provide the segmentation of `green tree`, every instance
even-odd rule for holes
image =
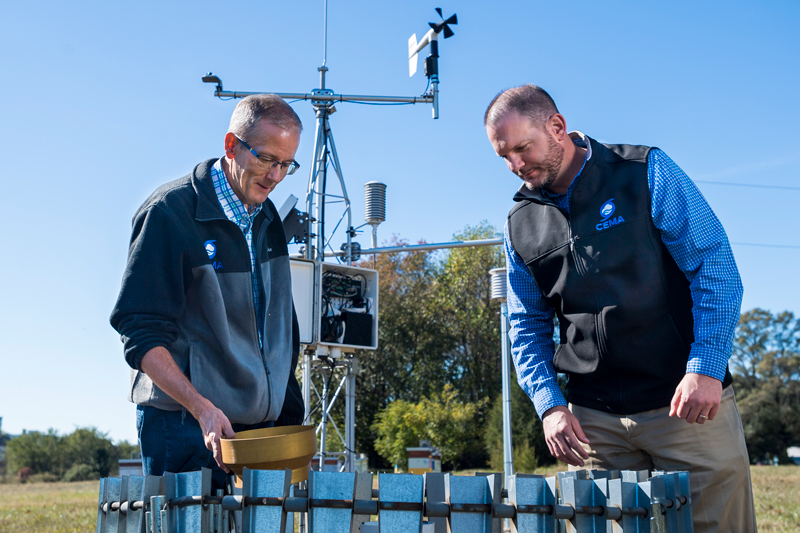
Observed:
[[[393,401],[402,400],[414,402],[442,388],[447,383],[443,355],[449,346],[449,339],[440,333],[444,330],[443,317],[432,304],[440,270],[434,254],[425,252],[381,254],[375,257],[374,267],[379,273],[379,291],[380,313],[378,350],[359,352],[360,372],[357,378],[356,399],[356,437],[358,450],[369,455],[371,463],[377,465],[383,462],[373,446],[377,436],[373,424],[378,413]],[[373,268],[373,262],[369,259],[362,266]],[[393,241],[393,245],[408,244],[401,241]]]
[[[63,438],[66,465],[70,467],[77,465],[88,465],[95,473],[97,478],[107,477],[114,471],[118,469],[118,450],[108,438],[106,434],[100,432],[94,427],[78,428],[72,433]]]
[[[443,465],[458,466],[460,457],[473,453],[482,446],[481,440],[475,437],[480,433],[476,423],[476,415],[486,405],[486,400],[475,402],[464,402],[459,399],[453,387],[448,383],[442,391],[415,403],[403,400],[395,400],[379,413],[373,427],[378,437],[375,443],[376,450],[391,463],[407,469],[407,453],[406,448],[419,446],[419,440],[427,440],[441,451]]]
[[[63,478],[67,480],[96,479],[116,474],[121,449],[128,458],[131,453],[138,450],[138,446],[133,446],[125,441],[115,446],[107,436],[93,427],[76,429],[72,434],[60,436],[53,428],[44,433],[35,431],[25,433],[8,441],[5,456],[8,472],[13,473],[24,467],[29,467],[32,474],[50,474],[57,478]]]
[[[378,350],[359,352],[360,372],[357,378],[356,399],[356,433],[357,451],[367,453],[373,466],[389,466],[375,449],[377,415],[391,403],[401,400],[415,404],[442,391],[445,385],[450,384],[459,400],[470,404],[490,400],[500,392],[500,340],[499,303],[491,300],[489,270],[503,265],[502,249],[497,246],[453,249],[448,251],[383,254],[365,260],[361,265],[379,271],[380,316]],[[496,229],[484,222],[454,235],[456,240],[469,240],[495,237]],[[464,466],[484,466],[488,457],[484,446],[474,446],[457,460]],[[483,424],[487,409],[475,411],[475,424]],[[334,416],[343,418],[340,405],[334,409]],[[477,433],[472,440],[481,443],[484,439]],[[394,245],[407,244],[395,240]]]
[[[84,481],[98,479],[98,475],[94,468],[87,464],[75,464],[67,470],[62,479],[64,482],[71,482]]]
[[[29,467],[32,474],[45,473],[51,473],[59,477],[63,475],[65,468],[65,452],[63,442],[63,437],[59,436],[53,428],[44,433],[33,431],[27,432],[10,440],[7,444],[5,457],[9,473],[15,473],[22,468]]]
[[[768,460],[777,456],[781,462],[789,462],[785,449],[791,446],[800,445],[800,321],[789,311],[775,314],[763,309],[754,309],[743,314],[737,327],[733,351],[730,363],[749,454],[752,462]]]
[[[444,365],[443,372],[465,402],[491,401],[501,390],[501,379],[500,300],[491,300],[491,284],[489,270],[504,266],[503,252],[499,245],[451,249],[443,261],[435,298],[432,303],[443,317],[445,328],[441,333],[451,347],[444,353]],[[484,221],[476,226],[469,227],[453,236],[454,240],[466,241],[492,238],[498,235],[495,228]],[[485,447],[477,447],[472,455],[463,456],[463,466],[484,466],[488,459]],[[476,413],[476,425],[484,426],[486,412],[481,410]],[[475,435],[475,441],[481,441],[480,435]]]
[[[140,455],[140,449],[138,444],[131,444],[126,440],[122,440],[117,445],[117,454],[119,459],[127,459],[136,457]]]
[[[550,453],[544,438],[544,433],[542,423],[536,413],[530,398],[516,382],[516,378],[512,374],[511,393],[511,427],[513,456],[515,471],[525,473],[532,473],[537,466],[548,465],[556,462]],[[486,446],[490,459],[490,465],[493,470],[502,471],[504,466],[502,422],[502,393],[496,397],[486,422],[484,435]]]
[[[502,249],[497,246],[458,248],[450,250],[443,263],[434,304],[444,318],[444,328],[442,334],[449,338],[451,348],[445,353],[448,382],[454,385],[466,401],[477,401],[484,398],[493,398],[500,392],[501,386],[499,300],[491,300],[491,287],[489,271],[505,265]],[[454,235],[454,240],[476,240],[496,237],[496,229],[484,221],[479,224]]]

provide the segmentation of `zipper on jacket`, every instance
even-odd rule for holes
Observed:
[[[607,351],[605,343],[604,321],[602,320],[602,316],[599,312],[595,317],[595,324],[597,333],[598,343],[598,347],[601,356],[607,355]]]
[[[262,420],[266,421],[271,409],[272,398],[271,383],[271,373],[268,367],[265,353],[264,342],[260,335],[258,327],[258,310],[255,310],[256,322],[256,334],[259,341],[260,353],[267,383],[267,408]],[[259,279],[262,290],[265,286],[261,268],[261,252],[266,231],[269,224],[264,220],[259,230],[256,240],[255,252],[256,256],[255,266],[258,270],[256,273]],[[266,322],[267,306],[267,302],[264,301],[264,319]],[[263,290],[264,296],[267,290]],[[266,323],[264,327],[266,330]]]
[[[265,364],[267,387],[268,402],[266,411],[262,417],[262,421],[267,421],[268,416],[271,409],[271,373]],[[278,417],[280,414],[278,412]]]
[[[572,234],[572,226],[570,220],[569,213],[556,206],[554,206],[562,212],[567,220],[570,252],[574,262],[578,275],[585,280],[586,276],[586,271],[582,268],[582,264],[575,249],[575,242],[581,238]],[[601,316],[598,312],[594,317],[598,348],[600,357],[605,357],[607,353],[604,337],[604,331],[601,327]],[[590,285],[590,289],[596,300],[596,294]],[[572,199],[569,200],[571,204]]]
[[[255,299],[253,291],[252,273],[251,271],[249,296],[254,318],[252,325],[254,328],[254,337],[262,359],[262,363],[265,367],[265,360],[263,354],[263,343],[259,333],[258,324],[258,311],[255,304]],[[251,263],[250,252],[246,237],[244,235],[239,227],[237,225],[238,232],[241,236],[249,263]],[[256,265],[258,268],[258,256],[256,256]],[[259,274],[259,279],[260,277],[260,271]]]
[[[255,262],[256,274],[259,280],[263,295],[266,296],[265,282],[262,275],[261,264],[261,250],[263,246],[264,236],[266,232],[267,224],[263,221],[256,238],[256,243],[254,248],[256,257]],[[258,338],[262,358],[262,362],[267,373],[269,376],[269,371],[267,367],[267,361],[264,352],[264,340],[261,336],[259,328],[259,318],[258,311],[255,307],[255,301],[254,303],[256,321],[256,334]],[[264,313],[263,321],[266,321],[267,309],[267,302],[263,301]],[[266,324],[261,325],[266,329]]]
[[[595,316],[595,323],[598,345],[598,349],[601,356],[606,356],[607,353],[604,336],[604,329],[602,326],[602,318],[599,312]],[[581,263],[575,249],[575,242],[581,237],[577,236],[572,236],[570,226],[570,236],[569,243],[572,256],[576,266],[577,273],[583,278],[585,278],[585,272],[582,268]],[[592,292],[594,294],[593,289]]]
[[[264,342],[260,335],[258,325],[259,318],[257,309],[256,309],[252,283],[252,272],[251,274],[249,295],[254,318],[252,324],[254,328],[254,336],[259,349],[259,353],[265,373],[265,377],[267,384],[267,405],[265,413],[262,417],[262,421],[265,421],[271,409],[271,385],[270,372],[268,368],[264,350]],[[261,275],[260,264],[260,250],[266,228],[266,226],[263,222],[256,239],[256,245],[254,248],[256,255],[255,267],[259,270],[256,272],[263,288],[264,281]],[[228,219],[227,221],[231,224],[235,225],[244,244],[244,248],[249,262],[250,262],[250,252],[246,238],[238,225]],[[266,314],[266,301],[265,303],[265,316]]]
[[[575,250],[575,243],[580,237],[571,235],[571,226],[569,230],[570,234],[569,242],[571,254],[575,263],[578,274],[583,278],[585,273],[581,266],[581,263],[577,254]]]

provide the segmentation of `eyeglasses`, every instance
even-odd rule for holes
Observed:
[[[296,161],[292,160],[291,162],[281,162],[266,156],[261,156],[243,140],[234,134],[234,135],[241,143],[247,149],[256,157],[258,165],[267,170],[271,170],[280,165],[280,171],[282,175],[290,175],[296,172],[300,165]]]

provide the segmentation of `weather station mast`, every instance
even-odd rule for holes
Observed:
[[[332,458],[340,471],[354,472],[356,378],[359,366],[356,350],[376,350],[378,341],[378,271],[352,265],[364,255],[406,250],[445,248],[474,244],[461,243],[385,248],[377,248],[377,226],[385,220],[385,184],[371,181],[365,185],[366,205],[364,225],[353,228],[351,206],[330,123],[337,102],[384,104],[432,104],[432,118],[439,119],[438,36],[449,38],[454,34],[450,26],[458,24],[456,14],[444,19],[441,8],[435,8],[441,20],[429,23],[430,28],[418,42],[414,33],[408,41],[409,76],[413,76],[417,70],[418,54],[429,47],[431,53],[424,59],[424,72],[429,85],[421,96],[379,96],[338,94],[327,87],[327,0],[324,0],[323,61],[319,68],[320,86],[309,93],[272,93],[286,100],[310,102],[315,111],[315,141],[305,201],[305,212],[296,207],[298,199],[291,195],[279,209],[288,242],[302,246],[299,256],[291,256],[292,287],[299,325],[303,359],[302,387],[305,406],[305,424],[318,410],[319,468],[324,471]],[[221,78],[209,72],[201,81],[216,84],[214,96],[220,98],[240,98],[268,91],[246,92],[224,90]],[[345,431],[343,436],[331,415],[331,409],[344,387],[345,399]],[[372,225],[372,248],[364,251],[354,239],[360,227]],[[334,428],[344,451],[328,451],[328,424]],[[330,230],[324,221],[335,203],[343,206],[338,222]],[[329,167],[333,169],[341,190],[338,196],[327,191]],[[343,244],[335,251],[331,243],[345,220]],[[316,387],[311,377],[314,372],[319,373],[322,391]],[[471,241],[479,245],[500,244],[497,240]],[[335,376],[339,379],[334,391],[332,383]]]

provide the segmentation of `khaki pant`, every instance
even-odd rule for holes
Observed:
[[[569,405],[591,444],[583,446],[590,456],[582,468],[608,470],[688,470],[690,474],[693,519],[696,533],[727,532],[753,533],[757,531],[748,456],[741,421],[732,386],[728,386],[723,392],[719,411],[714,419],[702,424],[689,424],[685,420],[668,416],[669,406],[628,416],[615,415],[575,405]]]

